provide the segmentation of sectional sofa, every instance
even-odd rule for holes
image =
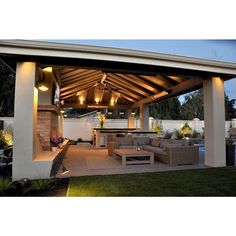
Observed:
[[[193,165],[198,164],[199,158],[199,152],[197,146],[193,146],[189,140],[184,140],[162,139],[158,138],[156,139],[152,139],[145,137],[146,138],[118,137],[114,141],[108,142],[108,154],[111,156],[115,156],[114,151],[116,149],[132,149],[139,145],[143,149],[154,153],[155,159],[168,165],[173,166],[191,164]]]

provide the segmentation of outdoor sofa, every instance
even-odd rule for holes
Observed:
[[[168,165],[173,166],[191,164],[193,165],[198,164],[199,154],[198,147],[191,145],[190,141],[188,140],[161,139],[160,138],[154,139],[146,138],[139,138],[126,137],[122,138],[117,138],[113,141],[108,143],[108,154],[111,156],[115,156],[114,151],[116,149],[130,149],[140,146],[140,148],[154,153],[155,160],[159,161]]]

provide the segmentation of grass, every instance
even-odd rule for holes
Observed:
[[[172,171],[166,172],[145,173],[137,174],[114,175],[98,176],[92,176],[74,177],[70,179],[67,196],[141,196],[215,196],[236,196],[236,167],[226,167],[224,168],[213,168],[193,170]]]

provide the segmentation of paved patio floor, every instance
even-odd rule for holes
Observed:
[[[173,167],[164,164],[159,162],[155,162],[155,165],[147,165],[149,164],[141,165],[134,165],[122,166],[121,158],[116,158],[108,156],[108,152],[107,149],[99,149],[89,144],[80,144],[78,145],[71,145],[63,162],[63,165],[70,171],[67,173],[61,176],[62,170],[59,170],[57,177],[87,176],[90,175],[106,175],[115,174],[138,173],[148,172],[167,171],[175,170],[196,169],[203,168],[205,167],[202,161],[197,165],[185,165]]]

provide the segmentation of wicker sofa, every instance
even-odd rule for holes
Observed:
[[[116,149],[135,148],[136,145],[142,146],[143,149],[154,153],[155,159],[168,165],[173,166],[188,164],[193,164],[193,165],[198,163],[199,157],[198,147],[191,145],[189,141],[187,140],[160,139],[138,138],[124,137],[126,138],[118,138],[114,141],[108,143],[108,153],[110,156],[114,156],[114,150]]]

